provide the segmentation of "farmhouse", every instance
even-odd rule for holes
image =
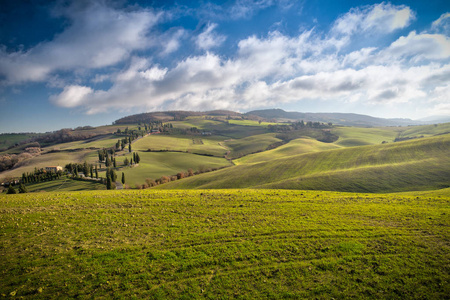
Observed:
[[[55,172],[55,173],[59,171],[61,171],[64,169],[60,166],[48,166],[50,167],[45,167],[45,170],[48,172]]]

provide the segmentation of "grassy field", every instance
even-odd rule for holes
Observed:
[[[441,124],[430,125],[420,126],[412,126],[408,127],[399,134],[399,137],[405,137],[432,136],[442,134],[450,133],[450,123],[445,123]]]
[[[27,192],[39,192],[43,191],[47,192],[51,192],[74,191],[99,190],[106,190],[106,186],[103,184],[85,180],[75,180],[67,177],[63,177],[52,181],[48,181],[39,183],[34,183],[26,184]]]
[[[63,143],[45,148],[44,149],[54,150],[52,149],[61,150],[77,149],[84,148],[82,149],[93,148],[98,148],[100,149],[113,147],[121,137],[110,134],[112,135],[109,135],[98,137],[91,139],[80,141],[76,141],[67,143]]]
[[[267,122],[263,122],[259,123],[259,121],[249,120],[228,120],[229,123],[232,124],[246,126],[257,126],[266,127],[269,125],[275,125],[279,124],[283,125],[285,123]]]
[[[340,147],[333,143],[324,143],[311,138],[302,138],[293,140],[286,144],[274,149],[254,154],[248,155],[238,159],[234,160],[234,163],[238,165],[243,164],[250,164],[264,162],[279,158],[287,158],[287,157],[305,153],[316,152],[340,148]]]
[[[162,150],[173,151],[179,151],[202,154],[207,154],[219,157],[223,157],[228,150],[219,144],[225,138],[217,137],[189,136],[150,135],[149,135],[133,143],[133,150],[146,151],[149,149],[156,151]]]
[[[17,143],[24,141],[26,141],[37,135],[38,134],[17,133],[19,134],[0,134],[0,150],[2,150],[6,149],[11,146],[13,146]]]
[[[279,299],[284,298],[307,299],[446,299],[450,293],[449,256],[450,194],[449,189],[431,193],[405,194],[367,194],[303,191],[270,190],[162,191],[149,190],[131,191],[64,192],[15,195],[0,195],[0,295],[4,298],[41,299],[93,298],[98,299],[230,299]]]
[[[196,188],[273,188],[326,190],[372,192],[390,192],[411,190],[434,189],[450,186],[450,158],[448,150],[450,146],[450,134],[435,137],[419,139],[411,141],[359,147],[345,148],[305,154],[275,159],[265,162],[254,164],[242,164],[212,173],[196,176],[161,186],[158,188],[179,188],[183,189]]]
[[[347,127],[337,127],[331,131],[340,137],[336,143],[337,145],[345,147],[350,147],[368,145],[372,145],[381,144],[383,141],[388,142],[393,142],[396,137],[401,129],[396,127],[380,128],[369,128]]]
[[[136,184],[144,184],[146,178],[157,179],[163,176],[175,175],[179,172],[185,172],[191,167],[193,171],[204,170],[211,168],[219,168],[229,166],[232,164],[224,158],[196,155],[187,153],[169,152],[138,152],[141,159],[139,166],[120,168],[117,172],[119,181],[121,178],[121,171],[125,174],[126,180],[126,184],[134,188]],[[120,156],[116,158],[117,164],[119,166],[123,165],[123,161],[126,157],[130,160],[132,156],[128,154],[125,156]],[[105,171],[98,174],[103,177],[105,177]]]
[[[267,149],[270,145],[281,142],[283,141],[275,137],[277,135],[274,133],[268,133],[266,134],[256,135],[248,137],[235,140],[228,140],[223,143],[230,151],[228,157],[233,159],[241,157],[249,154],[263,151]]]

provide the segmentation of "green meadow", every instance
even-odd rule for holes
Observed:
[[[220,137],[187,136],[156,135],[149,135],[140,139],[133,143],[133,150],[145,151],[149,150],[154,151],[178,151],[201,154],[206,154],[223,158],[227,151],[227,149],[220,144],[225,139]]]
[[[123,156],[118,156],[116,159],[119,169],[115,172],[118,174],[118,181],[120,181],[122,172],[125,174],[126,182],[130,187],[134,188],[136,184],[144,184],[147,178],[155,180],[163,176],[168,176],[175,175],[180,172],[185,172],[189,169],[196,171],[216,168],[215,169],[231,166],[232,164],[224,158],[191,154],[190,153],[170,152],[138,152],[141,159],[140,163],[138,165],[131,167],[123,167],[123,160],[127,157],[129,161],[132,157],[130,154]],[[105,178],[105,172],[100,172],[99,175]]]
[[[281,146],[274,149],[261,152],[245,156],[241,158],[234,160],[234,164],[247,164],[264,162],[279,158],[283,158],[306,153],[323,151],[328,150],[342,148],[334,143],[324,143],[308,137],[293,140]]]
[[[50,181],[46,181],[44,182],[27,184],[26,188],[28,192],[51,192],[74,191],[99,190],[106,190],[106,186],[104,184],[93,181],[73,179],[69,177],[62,177],[62,178]],[[18,187],[16,185],[16,190]]]
[[[277,135],[274,133],[269,133],[265,134],[257,135],[234,140],[233,139],[225,141],[223,144],[230,150],[228,157],[233,159],[237,158],[253,153],[265,151],[270,146],[274,144],[282,142],[282,140],[275,137]]]
[[[100,138],[95,138],[82,141],[78,141],[66,143],[57,144],[56,146],[50,146],[45,149],[54,150],[52,149],[59,150],[72,150],[76,149],[99,148],[99,149],[106,148],[114,147],[120,137],[112,135],[101,136]]]
[[[442,134],[450,133],[450,123],[444,123],[442,124],[429,125],[421,126],[412,126],[408,127],[403,131],[399,134],[399,137],[407,137],[430,136]]]
[[[393,142],[397,136],[400,130],[396,127],[378,128],[370,128],[348,127],[338,127],[331,130],[340,137],[336,143],[337,145],[345,147],[349,147],[380,144],[384,141],[385,142]]]
[[[450,293],[449,275],[450,255],[449,241],[450,237],[450,190],[399,194],[365,194],[309,191],[273,190],[248,190],[140,190],[42,193],[0,196],[0,273],[0,294],[3,298],[36,299],[98,298],[103,299],[269,299],[350,299],[446,299]]]

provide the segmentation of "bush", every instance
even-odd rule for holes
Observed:
[[[150,178],[146,178],[145,182],[146,182],[149,187],[152,187],[157,185],[157,183],[155,182],[156,181]]]
[[[7,194],[16,194],[17,193],[15,189],[13,188],[11,184],[10,184],[7,191]]]

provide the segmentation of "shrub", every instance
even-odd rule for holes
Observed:
[[[170,182],[170,178],[167,176],[162,176],[160,179],[160,183],[162,184]]]
[[[10,184],[7,191],[7,194],[16,194],[17,193],[15,189],[13,188],[11,184]]]

